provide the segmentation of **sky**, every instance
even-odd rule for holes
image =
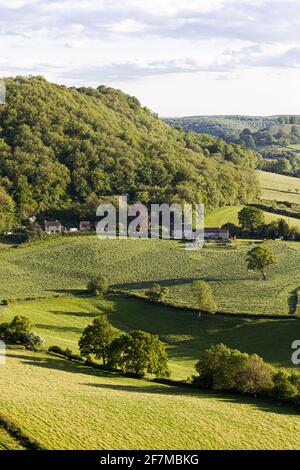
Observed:
[[[0,0],[0,76],[33,75],[42,75],[50,81],[71,86],[98,86],[102,84],[118,88],[138,98],[143,104],[164,117],[171,116],[229,114],[269,115],[274,114],[300,114],[300,0]]]

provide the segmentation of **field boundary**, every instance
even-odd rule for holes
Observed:
[[[142,301],[161,306],[166,307],[170,307],[174,308],[198,313],[199,309],[191,306],[187,306],[184,304],[177,304],[165,301],[156,303],[151,301],[143,294],[136,292],[120,290],[113,289],[112,292],[113,294],[125,297],[130,297],[138,299]],[[217,311],[213,316],[233,317],[242,318],[247,318],[255,320],[258,319],[289,319],[296,320],[295,316],[287,314],[286,315],[274,314],[237,313],[231,312],[223,312]],[[211,316],[212,315],[203,311],[203,315]],[[300,300],[300,288],[299,290],[299,302]],[[300,318],[300,312],[299,314],[299,320]]]
[[[27,450],[46,450],[46,448],[42,446],[34,439],[28,436],[16,425],[11,421],[4,416],[0,414],[0,427],[1,427],[22,446]]]
[[[109,295],[113,296],[128,297],[133,298],[156,305],[194,312],[198,312],[198,308],[191,306],[187,306],[186,304],[174,303],[165,301],[161,301],[157,303],[149,301],[145,294],[124,289],[119,289],[111,288]],[[255,319],[281,319],[285,320],[290,319],[300,319],[300,287],[298,293],[299,317],[292,314],[267,314],[251,313],[233,312],[217,311],[213,316],[230,317]],[[9,308],[9,304],[16,304],[28,302],[32,302],[45,300],[64,299],[69,299],[78,297],[85,298],[95,298],[97,297],[92,297],[87,293],[82,290],[75,294],[58,294],[43,296],[16,298],[4,299],[9,301],[8,305],[0,304],[0,308]],[[211,316],[212,315],[203,311],[203,315]]]

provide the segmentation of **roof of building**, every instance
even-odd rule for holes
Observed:
[[[61,226],[61,222],[60,221],[51,219],[52,220],[45,220],[45,225],[50,226]]]

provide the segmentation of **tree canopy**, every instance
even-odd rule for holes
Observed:
[[[57,209],[74,208],[81,211],[94,213],[95,205],[100,197],[127,194],[130,202],[194,202],[201,202],[210,208],[249,202],[257,194],[257,184],[252,170],[256,165],[256,156],[252,151],[209,136],[174,129],[163,122],[149,110],[141,106],[137,99],[114,89],[101,86],[97,88],[70,88],[53,84],[39,77],[19,77],[6,79],[6,105],[0,105],[0,185],[12,198],[17,208],[16,215],[20,219]]]
[[[263,244],[253,248],[249,251],[248,251],[246,260],[248,264],[248,269],[251,270],[257,271],[261,273],[264,280],[266,280],[266,268],[272,265],[277,263],[277,256],[273,253],[272,249],[265,244]]]

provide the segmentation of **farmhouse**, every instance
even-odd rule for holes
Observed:
[[[92,227],[90,221],[80,221],[80,225],[79,227],[80,231],[90,231]]]
[[[230,237],[229,231],[228,229],[220,228],[205,228],[204,231],[204,239],[207,240],[216,240],[220,239],[228,241]]]
[[[62,227],[61,222],[55,219],[49,219],[44,221],[45,228],[45,232],[49,234],[60,234],[62,231]]]

